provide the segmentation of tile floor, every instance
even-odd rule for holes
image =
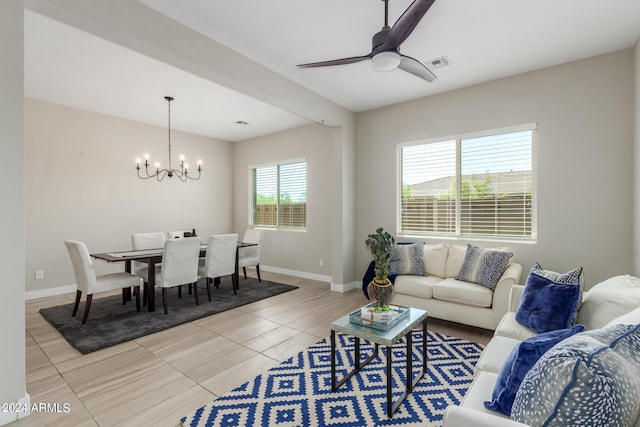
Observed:
[[[296,285],[299,289],[86,355],[78,353],[38,312],[40,308],[73,302],[74,294],[60,295],[26,302],[26,352],[27,390],[33,403],[46,403],[59,412],[37,412],[9,426],[178,426],[180,418],[329,335],[331,321],[367,303],[359,289],[342,294],[330,291],[327,283],[266,272],[263,279]],[[430,319],[429,330],[486,344],[491,336],[491,331]]]

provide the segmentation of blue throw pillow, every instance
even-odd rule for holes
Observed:
[[[573,335],[584,331],[584,325],[576,325],[569,329],[565,329],[547,332],[530,338],[518,344],[511,352],[503,364],[492,393],[492,400],[483,404],[488,409],[500,412],[506,415],[510,416],[512,407],[518,390],[526,374],[542,355],[558,343]]]
[[[580,293],[580,288],[578,284],[559,284],[552,280],[531,272],[528,277],[521,300],[515,315],[516,321],[539,333],[568,328],[572,323]]]
[[[577,323],[578,312],[581,308],[584,285],[583,267],[579,267],[572,269],[565,273],[561,273],[544,269],[537,261],[532,268],[531,271],[539,275],[552,280],[556,283],[573,285],[578,284],[580,290],[580,294],[578,300],[578,304],[574,315],[573,324]]]

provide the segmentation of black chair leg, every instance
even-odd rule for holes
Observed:
[[[207,288],[208,299],[210,303],[212,301],[211,296],[211,283],[212,279],[208,277],[205,280]]]
[[[236,275],[234,274],[231,275],[233,289],[234,293],[234,295],[237,295],[237,291],[238,287],[236,281]]]
[[[198,292],[197,281],[194,285],[194,292],[193,292],[195,296],[196,305],[199,305],[199,296]],[[189,286],[191,286],[190,284]]]
[[[182,285],[178,286],[178,295],[180,299],[182,296],[182,286],[180,286]]]
[[[140,286],[136,286],[135,285],[134,290],[136,301],[136,308],[137,312],[140,312]]]
[[[246,267],[243,267],[244,279],[247,279],[247,274]]]
[[[163,296],[163,302],[164,310],[165,314],[168,314],[168,301],[167,292],[168,288],[164,287],[163,288],[162,292]]]
[[[191,295],[192,295],[192,284],[189,284],[188,287],[188,294]]]
[[[255,268],[256,268],[257,275],[259,283],[260,281],[261,283],[261,278],[260,273],[259,264],[256,264]]]
[[[92,300],[92,294],[88,294],[85,302],[86,305],[82,322],[82,324],[85,324],[87,320],[91,304]]]
[[[82,292],[79,290],[77,290],[74,308],[73,310],[72,317],[74,317],[76,316],[79,305],[81,298]]]

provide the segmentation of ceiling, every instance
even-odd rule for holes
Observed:
[[[401,52],[424,62],[444,55],[450,60],[450,66],[431,70],[438,76],[434,82],[428,83],[400,70],[375,72],[368,61],[344,66],[307,69],[296,68],[296,64],[369,54],[371,47],[371,38],[384,24],[384,3],[379,0],[281,0],[277,1],[251,0],[222,2],[202,0],[139,0],[145,5],[205,35],[347,109],[359,112],[436,94],[496,79],[631,47],[636,44],[640,35],[640,0],[437,0],[401,48]],[[25,96],[160,126],[166,126],[166,94],[177,98],[172,105],[172,128],[230,141],[239,141],[303,125],[310,121],[161,62],[32,12],[25,11]],[[410,4],[412,0],[389,0],[389,20],[391,25]],[[248,125],[237,125],[235,121],[246,121]]]

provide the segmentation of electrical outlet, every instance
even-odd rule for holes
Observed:
[[[35,271],[35,279],[38,280],[43,280],[44,278],[44,274],[43,270],[39,270]]]
[[[324,265],[324,261],[321,257],[319,260],[319,266],[323,266]]]

